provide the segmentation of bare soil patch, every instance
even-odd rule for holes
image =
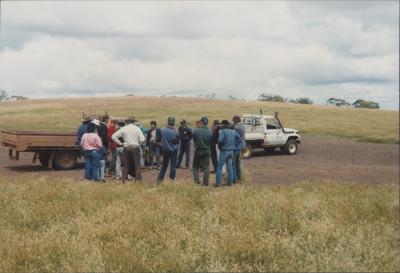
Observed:
[[[303,181],[313,181],[330,180],[380,184],[385,183],[397,183],[399,178],[399,145],[387,144],[361,143],[348,139],[328,137],[304,136],[297,155],[290,156],[278,151],[270,153],[266,153],[262,150],[256,152],[253,158],[244,161],[247,170],[251,175],[254,184],[285,184]],[[11,176],[25,173],[58,177],[81,178],[83,174],[83,165],[81,162],[76,170],[58,171],[49,170],[38,163],[32,164],[32,153],[21,153],[19,161],[9,160],[7,148],[0,147],[0,175],[7,175]],[[145,181],[155,181],[159,171],[144,169],[143,174]],[[192,179],[191,169],[178,169],[177,179]],[[210,182],[214,182],[213,175]]]

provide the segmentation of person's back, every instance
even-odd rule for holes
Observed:
[[[117,144],[121,144],[120,141],[117,141],[118,137],[123,139],[123,145],[124,147],[131,146],[139,146],[141,142],[145,141],[144,135],[139,127],[132,123],[126,125],[120,129],[116,131],[112,137],[113,141],[117,143]]]
[[[223,128],[223,129],[219,131],[219,135],[218,142],[220,146],[220,150],[225,151],[233,151],[235,144],[235,134],[233,130],[229,128]]]
[[[103,146],[100,138],[96,133],[88,132],[83,135],[81,141],[81,146],[84,151],[93,150],[98,150]]]
[[[195,149],[198,150],[210,150],[212,134],[210,130],[207,127],[203,126],[199,128],[196,128],[193,132],[193,140],[195,145]]]
[[[179,138],[179,134],[177,130],[173,127],[170,126],[163,128],[160,129],[161,137],[161,149],[164,151],[176,151],[178,150]]]
[[[77,140],[76,144],[80,145],[81,141],[83,135],[87,132],[88,122],[83,122],[80,126],[77,131]]]

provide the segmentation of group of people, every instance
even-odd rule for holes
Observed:
[[[124,183],[130,179],[141,182],[142,178],[141,168],[146,167],[159,170],[157,184],[162,184],[169,166],[169,179],[175,182],[177,170],[181,167],[183,161],[183,168],[190,168],[190,152],[193,141],[194,153],[192,165],[193,179],[196,184],[201,184],[200,177],[200,171],[204,172],[202,182],[204,186],[209,186],[210,161],[214,168],[212,172],[216,173],[216,187],[221,186],[224,169],[227,173],[227,185],[231,186],[242,179],[241,162],[241,153],[245,146],[245,129],[239,116],[234,116],[231,122],[227,120],[215,120],[210,129],[208,126],[209,122],[206,116],[201,117],[196,123],[196,127],[192,130],[184,119],[180,121],[180,126],[175,129],[175,118],[171,116],[167,118],[167,127],[158,129],[156,121],[151,121],[149,130],[138,124],[134,117],[130,117],[123,122],[104,117],[100,120],[87,117],[83,121],[77,132],[77,144],[81,147],[84,157],[85,179],[105,182],[105,173],[108,166],[108,176],[113,176]]]

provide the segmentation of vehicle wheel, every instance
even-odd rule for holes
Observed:
[[[47,152],[39,152],[39,161],[43,166],[47,167],[48,165],[49,160],[51,155],[51,153]]]
[[[66,170],[75,168],[77,164],[77,155],[75,152],[66,150],[60,150],[55,154],[54,161],[55,168],[58,170]]]
[[[249,144],[247,144],[242,153],[243,158],[246,159],[250,158],[251,157],[253,153],[253,149],[251,145]]]
[[[290,155],[295,155],[297,152],[297,144],[296,140],[292,139],[291,139],[287,141],[285,148],[285,152]]]

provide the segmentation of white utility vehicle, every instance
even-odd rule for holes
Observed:
[[[278,113],[276,111],[274,116],[258,114],[244,114],[242,117],[242,122],[246,130],[245,138],[246,142],[246,147],[243,152],[243,158],[249,158],[253,155],[253,150],[259,148],[263,148],[266,152],[275,150],[278,147],[288,154],[293,155],[297,153],[298,146],[301,138],[296,129],[284,128],[278,117]]]

